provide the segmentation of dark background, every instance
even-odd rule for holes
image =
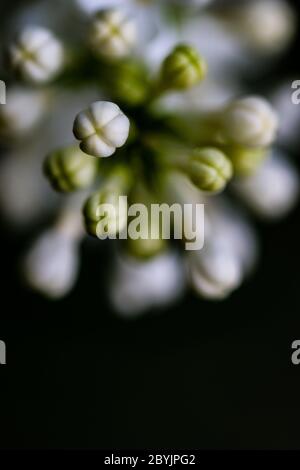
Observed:
[[[257,274],[227,301],[215,304],[203,302],[191,294],[175,306],[159,314],[154,313],[129,322],[114,315],[106,301],[104,285],[113,255],[107,243],[95,257],[95,243],[88,242],[83,245],[83,268],[77,288],[67,299],[59,302],[49,302],[26,290],[18,277],[17,260],[38,228],[20,238],[2,224],[1,234],[1,305],[0,338],[7,342],[7,365],[0,368],[0,448],[206,448],[266,448],[273,449],[300,448],[300,368],[291,364],[291,343],[300,337],[300,249],[300,206],[280,224],[256,224],[261,236],[263,249]],[[277,79],[289,73],[295,79],[300,79],[299,60],[300,38],[293,45],[289,55],[274,68],[272,75]],[[300,150],[295,148],[295,160],[299,169]],[[263,75],[260,83],[266,83]]]

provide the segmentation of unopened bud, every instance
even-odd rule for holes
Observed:
[[[89,108],[78,114],[75,120],[73,130],[75,137],[81,141],[80,147],[82,151],[90,155],[98,157],[109,157],[115,152],[117,147],[123,146],[128,137],[130,124],[129,120],[115,103],[99,101],[90,105]]]
[[[186,167],[187,172],[194,185],[199,189],[203,191],[214,192],[218,192],[224,189],[225,186],[232,176],[232,165],[229,159],[225,155],[224,153],[217,149],[208,147],[206,148],[199,148],[194,151]]]
[[[248,97],[233,101],[227,105],[221,114],[220,119],[220,138],[224,143],[243,146],[258,147],[263,147],[271,145],[275,139],[278,128],[278,118],[276,112],[267,101],[262,98],[256,97]]]
[[[35,83],[43,83],[51,80],[60,72],[63,66],[65,57],[63,46],[59,40],[54,36],[52,32],[44,28],[31,26],[26,28],[19,34],[14,42],[9,49],[9,55],[12,66],[25,80]]]
[[[45,161],[44,169],[45,173],[53,187],[57,190],[63,192],[69,192],[88,187],[95,179],[97,172],[97,165],[98,161],[96,159],[85,154],[76,146],[71,146],[52,152]]]
[[[166,89],[177,89],[182,90],[190,88],[205,78],[207,67],[205,60],[198,54],[196,49],[187,45],[178,45],[164,61],[162,65],[161,78],[162,86]]]
[[[117,59],[122,58],[128,55],[132,49],[136,41],[136,26],[134,21],[125,15],[123,11],[118,9],[112,9],[97,13],[92,23],[89,36],[89,42],[94,53],[99,56],[111,59]]]

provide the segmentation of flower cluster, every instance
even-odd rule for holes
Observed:
[[[15,155],[25,154],[27,145],[44,159],[44,174],[55,191],[66,194],[54,225],[35,242],[24,262],[24,272],[31,286],[50,297],[58,298],[68,293],[76,281],[79,269],[79,247],[85,233],[99,237],[99,205],[111,204],[116,208],[114,226],[120,232],[129,222],[127,212],[121,211],[117,203],[119,196],[126,195],[130,203],[144,203],[147,207],[153,203],[205,204],[205,245],[201,251],[187,253],[162,238],[120,240],[109,290],[113,305],[123,313],[133,313],[168,303],[183,293],[187,283],[204,299],[224,299],[237,288],[251,271],[257,258],[257,238],[243,211],[237,210],[224,194],[228,185],[232,194],[261,215],[270,217],[285,214],[295,202],[298,192],[298,179],[292,167],[273,147],[278,133],[280,117],[272,104],[261,96],[233,94],[229,86],[225,92],[228,63],[238,73],[239,68],[228,54],[225,65],[214,63],[214,50],[210,51],[194,24],[205,17],[208,26],[220,34],[216,57],[220,52],[220,45],[229,30],[240,39],[234,43],[232,35],[228,41],[238,59],[244,46],[269,52],[273,43],[278,51],[288,41],[293,29],[292,12],[278,0],[264,0],[261,5],[230,8],[225,11],[217,6],[205,15],[202,9],[212,1],[171,2],[166,9],[164,2],[114,2],[77,0],[67,4],[78,22],[78,37],[73,33],[61,38],[47,27],[25,24],[7,46],[11,74],[18,79],[9,86],[7,104],[0,112],[1,132],[7,145],[16,145]],[[263,31],[255,31],[255,19],[268,12],[272,17]],[[223,71],[224,85],[212,77],[219,66]],[[3,167],[4,183],[10,180],[10,170]],[[174,12],[181,20],[174,25]],[[28,172],[35,163],[29,158]],[[14,160],[22,166],[18,155]]]

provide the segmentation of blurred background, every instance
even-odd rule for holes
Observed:
[[[113,257],[113,244],[105,242],[100,249],[96,240],[88,239],[82,245],[82,269],[75,290],[62,300],[50,301],[31,291],[25,286],[20,275],[20,258],[32,240],[48,222],[42,218],[21,233],[14,231],[3,216],[1,235],[2,304],[0,322],[0,338],[7,343],[7,365],[0,370],[1,420],[0,448],[180,448],[217,449],[268,448],[275,449],[300,448],[300,405],[299,400],[300,368],[291,364],[291,343],[300,337],[299,272],[300,204],[281,223],[254,222],[261,239],[261,259],[254,275],[228,299],[222,302],[211,303],[201,300],[191,292],[177,303],[160,311],[153,311],[129,320],[115,314],[103,290]],[[287,51],[277,61],[261,69],[255,79],[245,73],[244,84],[257,93],[268,94],[268,88],[283,81],[300,79],[299,55],[300,37],[298,33]],[[7,15],[13,14],[10,6],[1,1],[1,27],[5,25]],[[290,154],[299,171],[300,144],[290,149]],[[290,1],[297,12],[298,4]]]

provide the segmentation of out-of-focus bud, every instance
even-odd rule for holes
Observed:
[[[83,210],[86,228],[88,233],[101,239],[110,238],[115,238],[117,234],[121,232],[126,228],[128,212],[127,197],[125,196],[131,183],[131,178],[128,170],[124,167],[119,167],[101,189],[94,193],[86,202]]]
[[[195,149],[186,167],[186,170],[191,180],[196,187],[202,191],[215,192],[222,191],[232,176],[232,165],[229,159],[225,155],[225,154],[217,149],[208,147],[206,148]]]
[[[218,300],[222,300],[231,294],[240,284],[242,280],[242,274],[241,265],[238,258],[230,251],[224,251],[216,249],[213,246],[190,256],[189,272],[192,285],[198,294],[207,299]]]
[[[7,137],[21,137],[33,129],[40,121],[45,113],[48,100],[47,92],[20,88],[8,88],[7,95],[6,106],[0,106],[0,135]]]
[[[120,9],[111,9],[98,12],[95,17],[90,27],[89,39],[89,43],[93,51],[96,55],[110,59],[118,59],[128,56],[136,42],[136,25],[133,19],[129,17]]]
[[[148,95],[149,89],[149,85],[145,71],[139,64],[127,61],[116,64],[110,85],[113,90],[113,96],[119,101],[132,105],[138,105],[144,102]]]
[[[77,146],[71,146],[52,152],[47,158],[44,165],[44,171],[54,189],[63,192],[70,192],[85,188],[91,185],[97,174],[97,165],[98,161],[93,157],[91,157],[82,152]]]
[[[259,249],[257,237],[252,226],[246,218],[244,213],[238,210],[223,198],[212,198],[207,201],[206,206],[205,235],[207,243],[212,244],[217,249],[223,252],[232,252],[240,261],[244,275],[246,276],[250,274],[255,266],[258,258]]]
[[[286,149],[298,143],[300,138],[299,130],[300,126],[300,111],[299,113],[300,96],[299,92],[300,90],[298,81],[291,83],[291,79],[287,79],[277,87],[275,89],[272,94],[272,103],[277,112],[280,117],[280,125],[277,142]]]
[[[257,240],[252,228],[241,214],[221,199],[209,199],[206,205],[206,215],[205,236],[206,241],[203,250],[188,254],[188,266],[190,278],[192,285],[200,296],[212,300],[221,300],[231,294],[252,271],[257,259],[258,251]]]
[[[263,147],[271,145],[274,141],[278,130],[278,118],[276,112],[267,101],[259,97],[248,97],[236,100],[229,103],[220,114],[220,132],[219,139],[226,144],[254,147]]]
[[[75,283],[77,278],[79,266],[79,260],[78,243],[54,229],[51,229],[42,235],[35,243],[26,257],[23,268],[26,280],[31,287],[41,293],[51,298],[59,298],[64,296],[71,290]]]
[[[233,25],[242,35],[248,41],[249,45],[257,49],[261,53],[272,53],[282,49],[289,43],[295,31],[295,24],[296,22],[294,13],[286,1],[280,0],[253,0],[250,2],[244,2],[233,11]]]
[[[127,208],[124,204],[120,203],[120,199],[121,194],[109,189],[101,190],[93,194],[87,201],[84,207],[84,215],[86,228],[89,234],[97,237],[101,239],[110,237],[113,238],[125,229],[127,222]]]
[[[14,70],[21,75],[22,78],[30,82],[37,83],[44,83],[53,79],[61,70],[64,64],[65,58],[64,48],[59,40],[54,36],[52,32],[44,28],[34,26],[24,28],[9,49],[9,53],[10,61]]]
[[[235,182],[233,187],[237,193],[249,206],[253,211],[262,217],[271,219],[275,219],[283,216],[291,210],[297,201],[299,194],[299,178],[296,170],[289,162],[285,156],[274,152],[270,158],[266,160],[254,175]]]
[[[113,305],[118,312],[124,316],[129,317],[133,317],[146,311],[152,308],[163,307],[174,302],[183,295],[185,287],[185,270],[179,257],[174,253],[167,251],[160,255],[153,258],[141,261],[131,257],[122,255],[117,257],[112,279],[109,285],[109,294]]]
[[[265,148],[251,148],[236,146],[231,146],[224,149],[226,154],[230,159],[232,163],[234,174],[238,176],[247,176],[253,174],[267,157],[269,153],[269,150]]]
[[[182,90],[190,88],[198,83],[205,78],[207,70],[207,66],[205,61],[198,53],[196,49],[190,46],[182,44],[177,46],[166,58],[162,64],[161,73],[161,87],[164,89],[175,89]]]
[[[142,259],[146,259],[154,257],[166,249],[166,241],[161,238],[156,239],[150,237],[146,239],[144,238],[134,239],[128,238],[126,245],[127,250],[130,255],[136,258]]]
[[[116,104],[109,102],[99,101],[91,104],[89,108],[78,114],[75,120],[73,130],[75,137],[81,141],[80,147],[83,152],[96,157],[110,157],[116,150],[116,148],[123,146],[128,138],[130,125],[129,120]]]

